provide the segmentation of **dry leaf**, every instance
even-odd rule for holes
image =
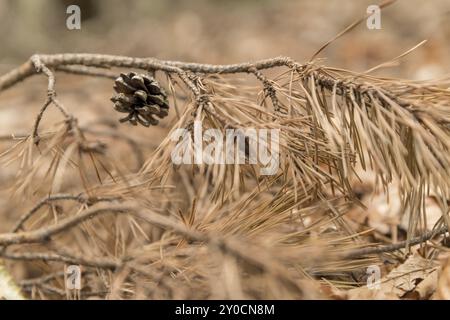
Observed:
[[[352,289],[347,292],[347,299],[354,299],[427,299],[433,294],[436,289],[439,267],[435,262],[423,258],[416,253],[408,258],[405,262],[394,269],[385,277],[382,278],[379,288],[370,289],[366,286]]]

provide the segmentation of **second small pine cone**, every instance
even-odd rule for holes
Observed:
[[[116,93],[111,99],[114,103],[114,109],[119,112],[128,113],[128,115],[120,120],[120,122],[129,122],[134,125],[140,124],[147,127],[151,125],[156,125],[160,122],[155,118],[155,116],[161,119],[168,115],[169,106],[167,99],[167,95],[164,90],[155,79],[148,75],[131,72],[127,74],[123,73],[115,80],[114,89]]]

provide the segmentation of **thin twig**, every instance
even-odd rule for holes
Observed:
[[[48,79],[47,98],[43,106],[38,114],[33,127],[33,139],[36,146],[39,142],[38,128],[41,121],[42,117],[49,105],[53,103],[61,112],[64,116],[67,121],[72,122],[74,119],[68,112],[62,104],[56,99],[55,82],[55,77],[52,71],[43,63],[38,55],[34,55],[30,59],[36,70],[37,73],[41,72],[45,74]]]
[[[98,68],[87,67],[79,65],[68,65],[66,66],[59,66],[55,68],[55,71],[61,71],[67,73],[79,75],[83,75],[95,77],[101,77],[111,79],[116,79],[117,77],[117,73]]]
[[[69,264],[77,264],[85,266],[90,267],[105,269],[111,269],[113,270],[123,265],[119,260],[105,257],[89,257],[85,255],[62,255],[57,253],[51,252],[29,252],[13,253],[5,252],[0,255],[3,259],[26,261],[33,261],[37,260],[63,262]]]
[[[391,252],[406,248],[409,246],[416,245],[427,241],[438,235],[444,234],[449,231],[446,226],[445,226],[438,229],[425,232],[423,235],[414,238],[409,241],[406,240],[393,244],[370,248],[365,248],[353,250],[343,255],[343,259],[352,259],[367,255],[377,254]]]
[[[293,60],[287,57],[280,57],[262,60],[251,63],[247,63],[224,65],[216,65],[192,63],[188,63],[176,61],[165,61],[152,58],[135,58],[120,56],[93,54],[56,54],[54,55],[35,55],[31,57],[29,61],[18,68],[0,77],[0,91],[4,90],[25,79],[37,73],[35,66],[38,60],[37,65],[43,64],[49,68],[58,68],[70,65],[82,65],[86,67],[92,67],[107,68],[114,67],[137,68],[147,70],[158,70],[170,73],[177,73],[181,70],[202,73],[247,73],[252,69],[265,69],[296,64]],[[72,72],[74,68],[70,68]]]
[[[23,287],[26,286],[30,286],[43,284],[53,280],[64,276],[66,272],[61,271],[61,272],[52,273],[41,277],[29,279],[21,280],[18,284]]]
[[[107,201],[112,201],[117,199],[117,197],[105,198],[101,197],[97,198],[90,197],[90,198],[82,194],[77,195],[67,194],[54,194],[40,200],[33,208],[23,215],[21,217],[11,231],[13,233],[17,232],[22,228],[23,224],[43,206],[51,203],[55,201],[67,200],[74,201],[81,203],[88,204],[86,203],[93,204],[98,202]]]
[[[82,222],[99,215],[107,213],[121,214],[133,209],[135,207],[128,205],[112,205],[108,206],[97,207],[88,209],[78,215],[66,218],[57,223],[57,224],[31,231],[27,231],[18,233],[8,233],[0,234],[0,245],[7,246],[12,244],[27,243],[35,243],[47,241],[50,237],[62,232],[75,226]]]

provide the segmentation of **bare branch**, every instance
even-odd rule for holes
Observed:
[[[408,241],[408,240],[403,241],[393,244],[386,245],[377,247],[365,248],[353,250],[343,255],[343,258],[348,259],[352,259],[367,255],[377,254],[391,252],[406,248],[410,246],[419,244],[427,241],[435,237],[435,236],[445,234],[449,229],[445,226],[438,229],[425,232],[423,235],[414,238]]]
[[[61,66],[55,67],[55,71],[61,71],[67,73],[78,75],[83,75],[95,77],[99,77],[111,79],[116,79],[118,75],[114,72],[98,68],[87,67],[80,65],[68,65],[66,66]]]
[[[58,54],[54,55],[35,55],[31,57],[29,61],[18,68],[1,77],[0,78],[0,91],[4,90],[25,79],[38,72],[35,68],[37,60],[37,68],[42,64],[50,68],[63,68],[63,71],[73,71],[78,70],[77,74],[92,74],[85,69],[74,68],[73,65],[82,65],[86,67],[95,67],[106,68],[115,67],[136,68],[146,70],[157,70],[179,74],[180,70],[203,73],[248,73],[252,69],[259,70],[282,66],[286,66],[296,64],[292,59],[285,57],[261,60],[253,63],[246,63],[226,65],[216,65],[192,63],[187,63],[176,61],[165,61],[152,58],[135,58],[120,56],[93,54]],[[69,69],[63,67],[72,65]]]

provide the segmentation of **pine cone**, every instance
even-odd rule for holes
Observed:
[[[161,118],[167,117],[169,107],[166,94],[157,81],[148,75],[138,74],[131,72],[127,74],[122,73],[115,81],[114,89],[117,93],[111,99],[114,103],[114,110],[120,112],[129,114],[118,121],[122,122],[128,121],[135,126],[139,123],[147,127],[151,125],[156,125],[160,122],[154,116]]]

